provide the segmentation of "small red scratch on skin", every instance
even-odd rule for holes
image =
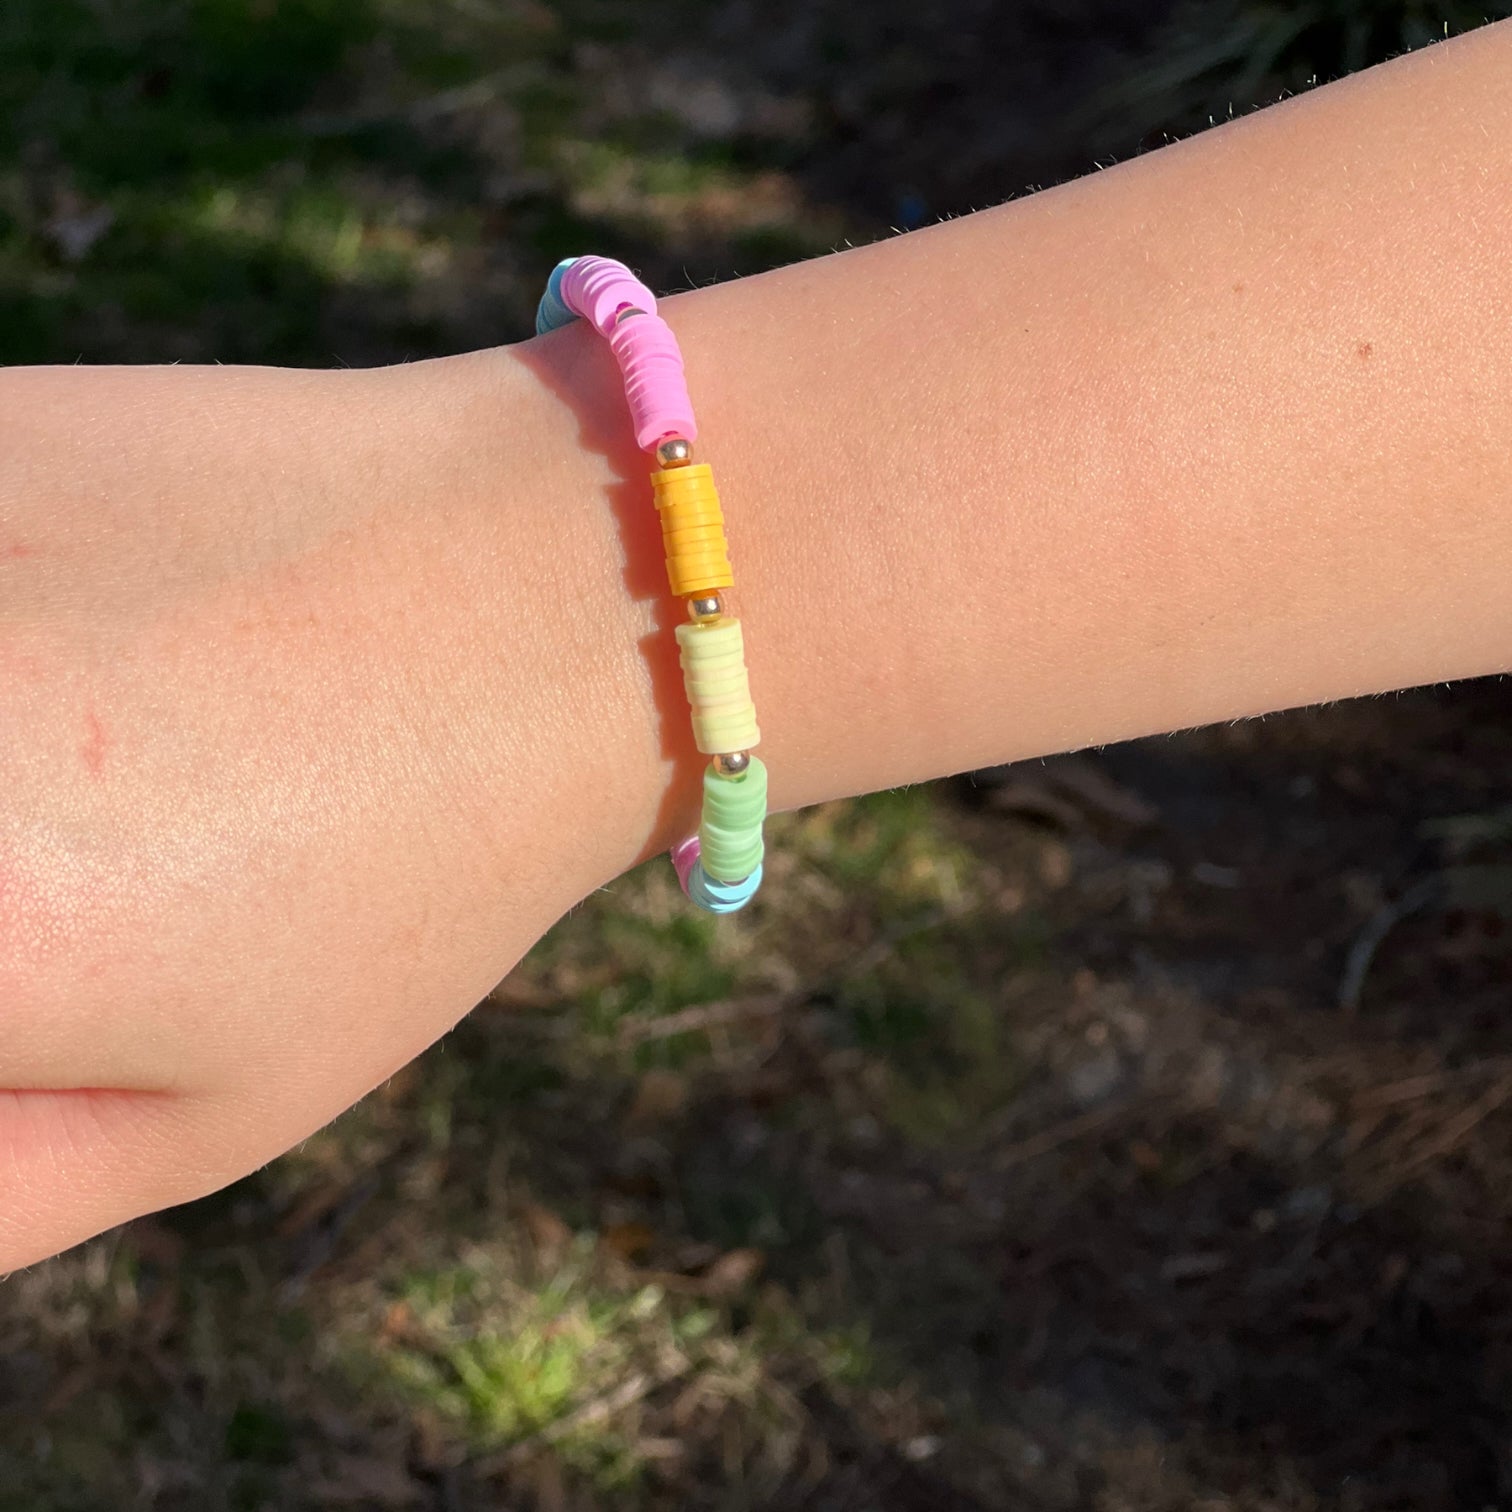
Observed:
[[[92,776],[99,778],[102,773],[108,742],[104,727],[95,711],[90,709],[87,716],[88,735],[81,748],[82,759]]]
[[[31,557],[36,554],[36,547],[24,543],[16,542],[0,548],[0,558],[11,560],[17,560]]]
[[[1358,344],[1356,349],[1358,357],[1362,360],[1369,360],[1373,353],[1373,343],[1369,341],[1363,341]]]

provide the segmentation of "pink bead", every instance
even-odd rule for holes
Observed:
[[[696,440],[696,423],[687,389],[681,354],[672,330],[656,312],[656,300],[651,291],[622,264],[604,257],[586,256],[575,260],[562,276],[561,295],[566,305],[588,320],[608,340],[621,369],[638,446],[649,451],[665,436],[677,435]],[[628,306],[646,312],[621,322],[617,319],[620,311]]]
[[[638,447],[651,451],[664,436],[676,435],[695,440],[698,432],[686,383],[683,360],[674,334],[661,316],[650,313],[618,323],[609,334],[609,343],[620,366]]]
[[[700,856],[701,848],[697,834],[674,845],[669,853],[684,894],[688,891],[689,877]]]
[[[562,276],[561,295],[566,304],[586,319],[606,338],[612,336],[618,311],[626,306],[640,308],[650,314],[656,310],[656,300],[651,291],[622,264],[611,259],[591,255],[577,258]]]

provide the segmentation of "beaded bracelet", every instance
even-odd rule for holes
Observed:
[[[536,313],[537,335],[584,317],[608,342],[620,366],[638,447],[654,456],[658,468],[649,475],[661,523],[670,591],[687,602],[690,621],[675,628],[697,749],[713,758],[704,775],[701,819],[697,834],[672,847],[671,857],[684,893],[698,906],[718,914],[735,912],[754,896],[762,880],[763,827],[767,806],[767,772],[762,761],[750,753],[760,738],[745,665],[741,621],[727,613],[722,591],[734,585],[721,509],[708,464],[694,463],[691,446],[698,434],[676,337],[656,309],[655,295],[622,264],[604,257],[565,258],[553,271]]]

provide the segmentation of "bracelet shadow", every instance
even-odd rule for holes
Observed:
[[[622,558],[622,580],[632,601],[650,606],[652,629],[637,642],[655,712],[658,754],[670,770],[639,860],[644,861],[695,829],[703,759],[696,747],[689,722],[683,679],[673,630],[682,620],[679,605],[670,593],[660,530],[648,480],[652,465],[634,441],[618,368],[607,346],[583,322],[515,346],[510,354],[577,418],[577,442],[584,451],[605,459],[614,477],[602,493],[615,521]]]

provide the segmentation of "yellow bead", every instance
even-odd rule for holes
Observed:
[[[690,464],[651,473],[655,501],[661,518],[669,581],[673,594],[682,597],[699,597],[733,585],[733,572],[729,561],[721,511],[709,464]]]

